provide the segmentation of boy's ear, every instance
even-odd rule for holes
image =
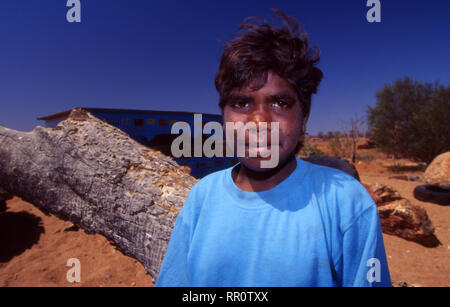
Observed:
[[[306,122],[303,122],[302,129],[302,135],[305,135],[306,129]]]
[[[307,116],[304,116],[301,129],[302,129],[302,131],[301,135],[304,136],[306,132],[306,126],[309,116],[310,115],[305,115]]]

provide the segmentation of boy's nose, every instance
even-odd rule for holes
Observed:
[[[269,126],[271,121],[271,116],[270,112],[265,104],[256,104],[251,113],[248,119],[250,121],[254,122],[258,125],[261,122],[266,122]]]

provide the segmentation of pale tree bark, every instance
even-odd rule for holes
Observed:
[[[63,219],[72,221],[89,233],[100,233],[110,240],[126,254],[139,260],[154,279],[157,277],[176,217],[196,179],[181,170],[180,166],[169,157],[141,145],[120,130],[103,122],[81,109],[77,109],[72,112],[67,120],[63,121],[55,128],[36,127],[32,132],[25,133],[0,127],[0,184],[9,192]]]

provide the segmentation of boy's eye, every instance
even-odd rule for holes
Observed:
[[[277,100],[272,103],[272,104],[275,108],[279,108],[283,109],[289,107],[289,104],[286,102],[282,100]]]
[[[247,108],[249,107],[249,103],[245,101],[234,101],[236,102],[232,102],[231,105],[234,108],[240,109]]]

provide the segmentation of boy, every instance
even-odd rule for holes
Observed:
[[[309,51],[307,34],[298,30],[298,21],[277,10],[277,14],[284,20],[285,26],[281,29],[265,24],[243,24],[240,28],[247,29],[226,46],[215,82],[220,96],[220,105],[225,123],[266,123],[271,131],[273,123],[278,123],[278,140],[268,138],[266,146],[249,144],[248,135],[245,140],[245,154],[235,166],[206,176],[193,187],[177,219],[160,272],[155,286],[390,286],[390,279],[376,205],[359,182],[341,171],[305,162],[294,155],[302,146],[307,120],[309,116],[312,94],[316,92],[323,74],[315,65],[319,59],[318,52]],[[263,169],[261,162],[268,159],[263,153],[274,149],[278,155],[277,166]]]

